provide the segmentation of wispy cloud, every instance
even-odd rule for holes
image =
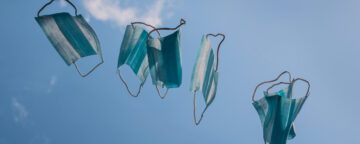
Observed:
[[[19,102],[16,98],[13,98],[12,101],[12,107],[14,111],[14,121],[16,122],[20,122],[27,118],[28,116],[28,112],[24,105]]]
[[[155,0],[155,2],[151,5],[147,7],[143,8],[139,7],[123,7],[119,1],[115,0],[84,0],[84,3],[85,7],[90,14],[96,19],[103,21],[108,21],[114,23],[118,26],[122,27],[128,24],[133,21],[142,21],[151,24],[155,26],[158,26],[162,24],[162,13],[164,10],[165,4],[171,5],[170,1],[160,0]],[[167,19],[170,15],[166,15]],[[170,17],[172,16],[171,14]]]
[[[164,5],[164,0],[157,0],[153,5],[149,7],[147,12],[146,13],[143,17],[141,21],[143,21],[147,23],[151,24],[155,26],[161,25],[162,24],[161,13],[163,9]]]
[[[33,137],[30,141],[30,144],[49,144],[51,143],[51,139],[46,135],[42,134],[37,134],[37,135]]]
[[[66,1],[64,0],[60,0],[60,6],[62,7],[66,7],[67,5]]]
[[[89,17],[88,15],[84,17],[87,22],[90,22],[90,15]]]
[[[51,87],[52,86],[55,85],[56,81],[57,81],[57,77],[56,76],[52,76],[50,82]]]
[[[57,76],[52,76],[50,80],[49,85],[50,85],[47,92],[50,93],[52,92],[53,88],[57,81]]]

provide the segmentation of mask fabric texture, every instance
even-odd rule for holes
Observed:
[[[214,66],[214,53],[211,47],[211,43],[209,39],[204,35],[202,38],[201,45],[197,55],[195,64],[193,70],[191,81],[190,90],[191,91],[193,92],[201,90],[207,106],[210,105],[215,97],[216,93],[218,78],[218,72],[215,71]]]
[[[121,46],[118,61],[118,70],[121,65],[127,64],[130,67],[140,80],[143,85],[149,73],[149,66],[147,52],[147,38],[148,32],[147,32],[142,28],[138,26],[127,25],[125,33]]]
[[[179,30],[165,37],[149,39],[147,43],[147,47],[148,59],[150,68],[150,72],[153,84],[168,88],[176,88],[180,86],[182,81],[182,72],[180,52],[180,32]]]
[[[67,65],[71,65],[71,64],[76,62],[79,58],[98,54],[102,60],[101,46],[98,39],[94,31],[86,21],[82,15],[72,16],[68,13],[57,13],[55,14],[40,16],[35,18],[38,23],[44,32],[51,43],[63,59]]]
[[[263,129],[263,134],[264,140],[266,144],[286,144],[286,141],[292,139],[296,136],[295,130],[293,122],[301,109],[304,103],[308,96],[306,95],[305,97],[294,99],[292,97],[292,89],[293,85],[289,83],[289,87],[279,91],[275,93],[270,93],[264,92],[265,97],[264,97],[257,101],[253,102],[253,105],[257,111],[260,118]]]

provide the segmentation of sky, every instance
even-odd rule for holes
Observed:
[[[73,65],[67,66],[50,43],[35,20],[36,12],[48,1],[40,0],[27,1],[23,0],[7,0],[0,5],[0,42],[1,46],[0,63],[0,144],[97,144],[101,143],[114,144],[124,143],[129,144],[182,144],[186,143],[217,144],[221,143],[232,144],[243,143],[254,144],[263,143],[260,119],[252,105],[251,97],[256,85],[263,81],[274,79],[277,75],[286,70],[291,72],[293,76],[309,80],[311,84],[310,94],[295,122],[297,136],[287,144],[319,144],[360,143],[357,137],[360,132],[359,96],[360,50],[360,0],[305,0],[299,1],[277,0],[148,0],[85,0],[71,1],[77,6],[79,14],[83,15],[95,31],[100,40],[105,63],[86,78],[79,76]],[[129,95],[116,72],[117,60],[126,25],[134,21],[143,21],[161,27],[176,27],[182,17],[188,22],[181,29],[181,50],[183,74],[183,83],[179,88],[171,89],[165,99],[160,99],[149,76],[139,97],[135,99]],[[189,90],[192,70],[202,36],[208,33],[224,33],[226,38],[221,47],[219,59],[219,74],[217,94],[213,102],[206,112],[200,125],[196,126],[193,120],[193,94]],[[41,13],[50,14],[61,12],[75,13],[72,7],[64,1],[57,0]],[[99,60],[96,56],[79,59],[79,68],[84,71],[90,70]],[[122,67],[123,74],[132,89],[137,89],[138,80],[128,67]],[[294,86],[294,97],[303,97],[306,92],[306,84],[300,82]],[[205,106],[203,96],[198,95],[196,99],[198,114]],[[256,95],[257,100],[263,96],[262,91],[271,85],[265,85],[260,88]],[[220,38],[211,38],[213,49],[220,42]],[[162,36],[172,32],[163,31]]]

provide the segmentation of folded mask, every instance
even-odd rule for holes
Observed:
[[[254,100],[253,105],[258,113],[260,118],[263,129],[263,136],[265,144],[286,144],[287,140],[293,139],[296,135],[294,126],[293,122],[300,111],[304,103],[307,98],[309,93],[309,89],[304,97],[298,98],[293,98],[292,93],[293,86],[296,81],[300,80],[306,82],[310,88],[309,82],[303,79],[298,78],[289,82],[281,82],[277,84],[288,84],[288,87],[281,90],[275,93],[264,92],[264,97],[258,100]]]
[[[182,70],[180,52],[180,43],[181,45],[180,36],[180,30],[178,30],[173,33],[167,36],[158,38],[152,38],[148,37],[147,46],[147,51],[150,71],[151,79],[152,77],[152,82],[156,87],[160,86],[163,88],[176,88],[180,86],[182,81]],[[149,33],[149,37],[152,31],[159,30],[175,30],[179,28],[183,24],[186,22],[182,19],[181,24],[174,28],[160,28],[154,29]],[[168,91],[162,97],[158,89],[157,90],[161,98],[165,97]]]
[[[180,53],[180,32],[179,30],[167,36],[161,38],[157,38],[149,39],[148,44],[148,54],[149,58],[150,70],[151,75],[153,84],[168,88],[176,88],[180,86],[182,81],[182,71]]]

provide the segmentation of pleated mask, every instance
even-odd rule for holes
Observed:
[[[310,84],[307,80],[299,78],[291,80],[291,76],[289,72],[285,71],[278,76],[275,80],[262,82],[256,88],[252,97],[254,106],[260,118],[263,129],[263,136],[265,144],[286,144],[287,140],[293,139],[296,135],[294,124],[293,122],[300,111],[305,101],[308,97],[310,88]],[[268,88],[264,93],[264,97],[258,100],[254,99],[257,88],[263,84],[277,81],[284,73],[289,73],[289,82],[280,82],[273,85]],[[292,90],[294,84],[298,81],[303,81],[308,84],[308,88],[305,96],[300,98],[293,98]],[[282,84],[287,84],[287,87],[277,92],[273,93],[269,93],[268,91],[275,86],[279,85]]]
[[[68,0],[66,0],[69,4],[73,6],[75,10],[75,16],[72,16],[68,13],[59,13],[47,15],[40,16],[40,12],[47,6],[51,4],[55,0],[51,0],[40,9],[36,18],[35,18],[38,23],[51,43],[68,66],[69,65],[74,64],[79,74],[84,77],[88,75],[104,62],[102,56],[100,43],[94,31],[86,21],[82,15],[77,15],[77,10],[75,6]],[[85,74],[81,73],[77,65],[76,66],[76,61],[83,57],[90,56],[93,55],[98,55],[102,61]]]
[[[126,27],[126,29],[120,49],[120,53],[119,55],[117,68],[119,76],[122,81],[126,87],[128,91],[131,96],[136,97],[138,96],[140,92],[142,87],[146,80],[149,73],[149,66],[147,52],[147,39],[148,33],[146,30],[139,26],[135,25],[136,24],[142,24],[151,28],[155,29],[155,27],[151,25],[141,22],[134,22],[132,23]],[[140,81],[140,85],[136,94],[132,93],[129,88],[126,82],[122,76],[120,72],[120,67],[125,64],[128,65],[137,76],[138,77]],[[159,35],[161,34],[157,31]],[[151,35],[150,38],[152,38]]]
[[[205,112],[214,99],[216,94],[218,79],[218,74],[217,69],[218,71],[219,54],[219,50],[222,43],[225,39],[225,35],[221,34],[207,34],[202,37],[200,48],[198,52],[192,74],[191,81],[190,89],[194,94],[193,105],[194,103],[194,121],[197,126],[201,121]],[[206,106],[203,111],[199,120],[200,121],[197,121],[196,114],[196,105],[195,100],[197,91],[201,91],[202,95],[203,95]],[[212,36],[216,37],[218,36],[222,36],[223,38],[219,44],[218,46],[217,53],[217,58],[216,69],[214,66],[214,54],[213,50],[211,46],[211,42],[208,36]]]
[[[150,73],[152,80],[153,85],[155,85],[157,91],[160,97],[162,98],[166,97],[169,88],[176,88],[180,86],[182,81],[182,72],[180,52],[180,46],[181,42],[180,37],[180,30],[177,29],[182,25],[186,23],[182,18],[180,23],[177,27],[173,28],[157,28],[150,31],[148,35],[147,48],[148,59],[149,63]],[[158,30],[177,30],[175,32],[167,36],[158,38],[150,38],[151,33]],[[164,95],[161,95],[158,86],[160,86],[167,89]]]

